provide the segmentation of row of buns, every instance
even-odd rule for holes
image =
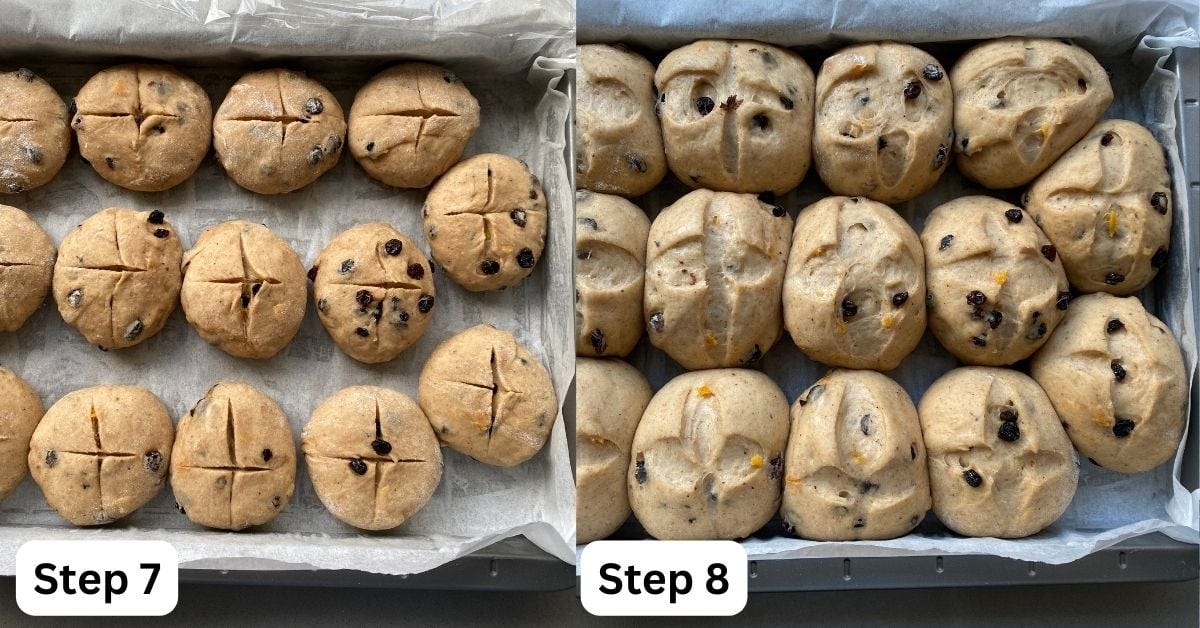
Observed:
[[[347,117],[333,93],[302,72],[277,68],[249,72],[238,79],[214,114],[208,95],[196,81],[169,65],[127,64],[105,69],[89,79],[68,106],[47,82],[26,68],[0,73],[0,119],[13,121],[0,136],[0,193],[21,193],[46,184],[58,173],[70,151],[73,130],[81,155],[103,179],[132,191],[155,192],[169,189],[190,178],[213,146],[222,167],[237,184],[260,195],[292,192],[313,182],[336,164],[346,148],[370,176],[388,185],[404,188],[425,188],[459,160],[480,122],[480,106],[463,82],[449,70],[426,63],[406,63],[393,66],[370,79],[358,92]]]
[[[984,42],[968,50],[949,72],[929,53],[908,44],[887,41],[852,45],[826,58],[815,76],[803,58],[787,49],[756,41],[701,40],[669,52],[656,68],[643,57],[620,46],[597,44],[581,46],[576,131],[577,186],[590,190],[635,197],[654,189],[669,168],[686,185],[720,191],[784,194],[799,185],[813,162],[824,184],[836,194],[896,203],[911,200],[933,186],[953,158],[966,176],[990,189],[1012,188],[1029,183],[1089,131],[1113,99],[1112,88],[1103,67],[1085,49],[1060,40],[1013,37]]]

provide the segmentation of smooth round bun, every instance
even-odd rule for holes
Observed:
[[[74,99],[75,111],[71,124],[78,140],[81,157],[103,178],[123,188],[144,192],[160,192],[176,186],[193,175],[209,151],[213,120],[211,103],[205,90],[191,78],[166,65],[128,64],[105,69],[88,80]]]
[[[404,188],[425,188],[458,161],[480,124],[479,103],[456,75],[439,66],[423,63],[401,63],[373,76],[356,94],[349,114],[348,137],[350,153],[370,176],[388,185]]]
[[[141,387],[124,385],[104,385],[74,391],[61,398],[49,408],[35,430],[29,444],[28,462],[31,476],[41,489],[47,504],[73,525],[84,526],[108,524],[132,513],[155,497],[167,483],[174,433],[172,421],[167,409],[153,393]]]
[[[442,478],[443,462],[437,441],[423,412],[409,397],[389,389],[372,386],[355,386],[343,389],[326,399],[312,414],[301,435],[301,445],[309,475],[318,498],[331,514],[347,524],[363,530],[387,530],[399,526],[419,511],[433,495]]]
[[[528,460],[541,451],[548,439],[558,413],[557,399],[548,369],[508,332],[488,325],[478,325],[460,332],[443,342],[433,351],[421,372],[419,386],[420,403],[442,443],[483,463],[505,467],[516,466]]]

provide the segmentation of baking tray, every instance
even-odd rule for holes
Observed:
[[[749,591],[756,592],[925,588],[1043,584],[1186,581],[1200,578],[1200,554],[1196,546],[1157,532],[1130,538],[1065,564],[1038,563],[989,555],[970,554],[916,556],[756,559],[748,561]],[[1176,138],[1184,170],[1173,174],[1174,178],[1185,177],[1189,212],[1200,208],[1200,48],[1175,48],[1165,66],[1179,78],[1180,90],[1175,102]],[[1197,470],[1200,453],[1200,379],[1193,377],[1189,421],[1180,480],[1190,492],[1200,487]],[[650,538],[633,516],[609,540],[633,540]],[[1191,294],[1200,295],[1200,270],[1194,257],[1180,270],[1189,274]],[[770,537],[784,534],[781,520],[777,516],[753,537]],[[944,527],[930,514],[917,530],[944,531]],[[1191,232],[1185,234],[1195,248],[1200,241],[1200,230],[1194,220]],[[644,337],[633,355],[644,353],[649,348]],[[1193,310],[1196,326],[1200,330],[1200,309]],[[813,183],[808,177],[801,187]],[[780,343],[791,342],[785,336]]]
[[[181,570],[180,579],[185,582],[229,583],[236,584],[254,583],[267,585],[276,584],[297,584],[335,586],[367,586],[418,589],[441,589],[515,591],[558,590],[569,588],[573,582],[571,578],[573,567],[562,559],[544,551],[532,542],[523,537],[509,537],[477,550],[456,560],[420,573],[393,576],[341,569],[316,569],[306,566],[286,565],[269,561],[245,559],[223,559],[218,563],[208,560],[200,560]],[[228,66],[244,68],[262,64],[281,55],[294,60],[282,61],[286,65],[314,66],[328,73],[330,64],[327,59],[313,59],[311,52],[279,53],[272,48],[263,54],[260,49],[230,48]],[[544,76],[546,67],[536,70],[524,63],[534,64],[536,58],[546,55],[560,57],[569,55],[569,45],[561,46],[556,41],[554,46],[531,50],[526,54],[512,51],[522,46],[505,44],[521,64],[516,75],[510,67],[503,73],[523,78],[525,72],[539,71]],[[33,67],[62,61],[61,53],[56,56],[42,57],[40,53],[46,52],[44,40],[35,37],[36,43],[21,44],[13,56],[5,55],[4,62],[8,64],[27,64]],[[88,65],[116,63],[129,60],[128,54],[146,54],[145,50],[134,48],[134,53],[123,50],[88,52],[95,42],[79,41],[72,37],[74,45],[67,55],[87,55]],[[218,38],[216,42],[202,45],[182,43],[175,49],[162,55],[176,62],[188,73],[196,72],[196,58],[204,59],[204,47],[220,47],[228,45]],[[387,50],[373,50],[356,61],[355,72],[361,73],[367,68],[378,69],[407,57],[408,46]],[[536,338],[541,334],[550,334],[549,328],[539,325],[540,318],[532,311],[526,311],[526,332]],[[555,255],[569,259],[569,241],[551,241],[552,235],[548,234],[546,262],[550,262],[552,246]],[[542,336],[545,344],[566,344],[572,342],[568,334],[553,333],[554,337]],[[570,74],[566,72],[555,88],[565,98],[569,88]],[[571,196],[554,194],[561,210],[568,211]],[[505,61],[504,55],[496,55],[493,66],[499,74],[503,63],[512,64],[512,60]],[[51,301],[38,316],[57,318]],[[545,61],[559,71],[571,62],[551,59]],[[188,373],[187,378],[208,382],[209,373]],[[564,155],[555,168],[569,174],[570,169]],[[555,311],[566,306],[550,299],[544,299],[546,307],[553,307]],[[547,268],[543,267],[538,285],[551,281]],[[336,169],[358,168],[347,157]],[[555,270],[555,281],[561,283],[569,281],[561,270]],[[89,538],[103,537],[104,532],[92,531],[82,533]],[[11,39],[2,44],[10,53],[16,43]],[[565,177],[557,177],[553,187],[559,190]],[[174,324],[182,321],[182,313],[177,312],[172,316]],[[556,151],[550,153],[548,163],[558,162]],[[483,53],[477,46],[466,51],[470,55]],[[539,101],[535,98],[529,106],[530,116],[534,116],[533,107]],[[20,202],[11,198],[0,201],[19,206]],[[331,351],[336,351],[321,332],[322,339]],[[220,94],[210,94],[213,98],[214,106],[219,103]],[[556,259],[553,269],[562,269],[561,260]],[[59,332],[74,335],[72,331],[63,326]],[[234,535],[245,540],[253,532]],[[30,25],[29,35],[33,37],[37,28]],[[525,98],[514,98],[513,103],[525,103]],[[555,219],[564,222],[565,214],[557,214]],[[195,334],[184,325],[180,328],[188,334]],[[68,99],[72,92],[59,90]],[[76,161],[77,154],[73,152],[68,160]],[[542,94],[541,82],[535,93]],[[511,534],[517,534],[528,530],[518,529]],[[349,99],[342,99],[343,104],[348,107]],[[572,38],[561,41],[573,44]],[[210,155],[202,169],[212,160]],[[456,555],[447,553],[443,559]],[[144,536],[155,538],[152,532]],[[565,124],[570,125],[569,113]],[[363,81],[370,73],[363,73]],[[415,389],[415,376],[411,382]],[[512,28],[523,28],[518,24]],[[169,495],[169,489],[162,494]],[[544,538],[545,532],[539,531]],[[551,517],[552,513],[543,516]]]

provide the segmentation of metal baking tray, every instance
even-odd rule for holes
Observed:
[[[984,555],[766,559],[748,561],[749,591],[757,592],[924,588],[1045,584],[1185,581],[1200,578],[1200,553],[1195,545],[1175,540],[1158,532],[1129,539],[1069,563],[1056,565]],[[1180,79],[1180,93],[1175,103],[1176,133],[1185,172],[1174,175],[1185,177],[1190,212],[1200,208],[1200,49],[1177,48],[1166,64]],[[1194,378],[1181,482],[1191,491],[1199,488],[1198,467],[1200,460],[1200,378]],[[633,516],[609,540],[629,540],[650,538]],[[781,520],[777,517],[753,536],[768,537],[784,534]],[[1200,275],[1196,258],[1188,262],[1192,294],[1200,294]],[[943,530],[941,524],[928,517],[918,529]],[[1187,238],[1200,245],[1200,235],[1195,224]],[[567,414],[568,425],[574,425],[574,411]],[[1196,310],[1196,324],[1200,330],[1200,310]]]
[[[516,536],[507,538],[431,570],[413,574],[391,575],[352,570],[306,568],[286,568],[282,569],[185,567],[180,569],[179,577],[180,583],[275,586],[303,586],[424,590],[534,592],[567,590],[574,585],[574,566],[546,552],[524,537]],[[567,70],[555,89],[573,100],[574,70]],[[573,111],[568,113],[566,124],[568,138],[571,134]],[[569,145],[563,156],[568,164],[573,163],[572,150]],[[571,395],[562,402],[573,409],[574,401]],[[566,426],[573,435],[573,421]],[[77,155],[74,148],[69,160]]]

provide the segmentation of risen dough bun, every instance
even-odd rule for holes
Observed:
[[[1059,40],[1009,37],[979,44],[965,53],[950,72],[955,99],[954,118],[958,169],[988,188],[1011,188],[1027,183],[1043,171],[1085,134],[1100,117],[1113,99],[1113,94],[1105,69],[1084,49]]]
[[[636,428],[651,397],[651,390],[644,376],[635,368],[621,361],[581,358],[577,360],[576,439],[577,543],[584,543],[609,536],[630,516],[626,475],[630,462],[630,450]]]
[[[948,164],[953,142],[953,97],[950,83],[938,61],[917,47],[891,42],[851,45],[825,60],[817,77],[813,151],[819,176],[834,193],[851,196],[861,195],[887,204],[909,201],[934,185]]]
[[[802,210],[797,219],[783,287],[784,321],[793,341],[812,359],[835,366],[887,370],[893,369],[917,346],[925,330],[925,263],[920,240],[907,222],[887,206],[862,198],[828,197]]]
[[[792,220],[781,207],[768,205],[751,195],[695,190],[662,211],[650,226],[644,308],[650,341],[688,369],[696,369],[755,364],[778,338],[781,330],[781,294]]]
[[[677,177],[692,187],[735,192],[765,192],[784,193],[799,185],[810,165],[813,124],[813,73],[802,58],[785,49],[753,41],[701,40],[670,52],[662,61],[655,74],[655,84],[660,94],[660,118],[668,164]]]
[[[212,126],[212,109],[207,93],[192,79],[165,65],[128,64],[106,69],[93,76],[80,90],[74,101],[76,112],[71,123],[79,142],[80,154],[101,177],[119,186],[136,191],[155,192],[172,188],[191,176],[208,153]]]
[[[635,433],[628,475],[629,497],[634,514],[650,535],[659,539],[735,539],[747,537],[767,523],[779,507],[784,451],[788,435],[788,408],[786,398],[776,384],[761,372],[744,369],[716,369],[683,374],[668,382],[651,400]]]
[[[1031,362],[1031,373],[1049,395],[1078,451],[1103,467],[1126,473],[1138,473],[1155,468],[1176,454],[1187,420],[1188,378],[1176,339],[1161,321],[1148,313],[1136,297],[1120,298],[1100,293],[1083,296],[1073,302],[1064,322]]]
[[[375,75],[358,92],[351,107],[348,126],[349,151],[368,174],[389,185],[405,188],[421,188],[429,185],[461,158],[467,144],[479,127],[480,119],[478,102],[459,78],[442,67],[423,63],[402,63]]]
[[[576,184],[578,188],[632,197],[649,192],[666,174],[666,162],[658,119],[655,114],[654,67],[643,57],[618,47],[607,45],[584,45],[579,47],[575,126]]]
[[[576,197],[576,354],[584,356],[625,356],[631,352],[642,335],[644,325],[642,317],[646,246],[650,221],[640,208],[619,197],[580,191]]]
[[[151,500],[166,483],[173,441],[173,424],[166,408],[158,398],[146,389],[134,386],[97,386],[71,392],[51,406],[37,426],[29,445],[28,462],[32,478],[40,487],[48,505],[73,524],[79,526],[107,524],[130,514]]]
[[[1098,124],[1091,132],[1050,167],[1032,186],[1027,195],[1026,208],[1056,247],[1071,284],[1083,292],[1101,291],[1121,295],[1131,294],[1143,288],[1166,263],[1171,231],[1171,184],[1162,148],[1147,129],[1136,123],[1123,120],[1107,120]]]
[[[896,382],[877,372],[836,370],[819,380],[797,399],[791,409],[792,425],[785,460],[786,471],[781,515],[797,536],[817,540],[849,540],[894,538],[906,534],[922,520],[931,503],[926,456],[916,409],[906,392]]]
[[[948,372],[931,385],[920,402],[918,412],[928,453],[933,509],[940,522],[961,535],[1018,538],[1035,534],[1057,520],[1070,504],[1078,481],[1078,464],[1075,453],[1046,394],[1033,379],[1016,371],[989,367],[962,367]]]
[[[296,335],[305,312],[307,288],[304,268],[297,254],[286,242],[263,225],[235,219],[212,227],[202,232],[194,247],[185,255],[183,263],[184,276],[181,294],[181,303],[187,320],[206,341],[237,357],[254,358],[270,358],[284,348]]]
[[[24,67],[11,72],[0,72],[0,193],[19,193],[36,188],[48,182],[59,172],[70,150],[71,144],[67,107],[52,87],[44,80]]]
[[[55,258],[55,248],[49,237],[38,224],[26,213],[16,208],[0,205],[0,332],[13,332],[19,330],[30,316],[42,305],[50,288]]]
[[[1044,343],[1062,317],[1070,299],[1066,277],[1055,249],[1035,223],[1019,209],[997,199],[979,195],[958,198],[936,208],[927,218],[921,236],[927,268],[927,303],[930,329],[945,348],[966,364],[1007,365],[1028,357]]]

